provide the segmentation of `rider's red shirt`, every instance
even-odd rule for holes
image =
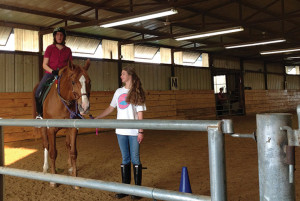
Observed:
[[[44,56],[44,58],[49,58],[49,62],[48,65],[51,69],[56,70],[59,68],[60,69],[68,65],[68,61],[71,60],[72,60],[72,53],[70,48],[65,46],[60,50],[53,44],[51,45],[49,45],[46,50]],[[45,71],[47,72],[45,73],[51,73],[49,72]]]

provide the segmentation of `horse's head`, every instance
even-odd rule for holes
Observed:
[[[70,61],[67,68],[66,67],[63,73],[63,75],[66,71],[67,77],[66,75],[67,79],[66,79],[64,84],[69,85],[71,90],[72,94],[70,94],[72,100],[76,100],[78,104],[78,109],[81,115],[86,114],[89,112],[90,105],[89,103],[89,99],[91,87],[91,81],[88,75],[87,71],[90,65],[90,60],[88,59],[83,67],[74,64]]]

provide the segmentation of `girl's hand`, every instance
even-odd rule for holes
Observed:
[[[137,140],[140,145],[144,137],[144,134],[143,133],[139,133],[137,139]]]

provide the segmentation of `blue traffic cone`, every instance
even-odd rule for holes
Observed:
[[[183,167],[182,170],[180,185],[179,190],[181,192],[188,193],[192,193],[192,192],[189,179],[187,167]]]

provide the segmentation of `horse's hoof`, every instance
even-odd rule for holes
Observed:
[[[78,186],[72,186],[73,189],[78,190],[81,188]]]
[[[57,186],[57,184],[53,182],[50,182],[50,187],[56,188]]]

